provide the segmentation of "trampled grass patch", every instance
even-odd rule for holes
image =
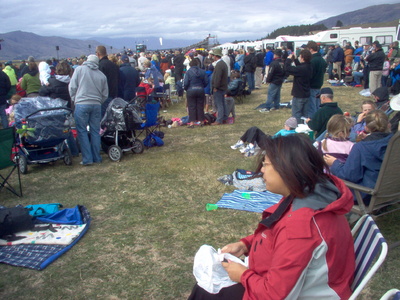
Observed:
[[[290,108],[268,113],[261,113],[254,108],[266,100],[266,85],[244,99],[244,104],[236,105],[236,124],[188,129],[184,126],[176,128],[163,128],[165,135],[163,147],[150,148],[142,154],[125,153],[120,162],[112,163],[104,153],[102,165],[83,167],[79,165],[80,158],[74,158],[74,166],[66,166],[60,161],[52,165],[29,166],[29,173],[23,177],[24,198],[17,198],[6,191],[0,192],[0,204],[7,206],[60,202],[66,207],[72,207],[78,204],[86,205],[92,217],[91,228],[79,243],[43,271],[37,271],[5,265],[1,265],[0,294],[3,299],[186,299],[195,281],[192,273],[193,257],[199,247],[203,244],[221,247],[251,233],[259,220],[259,214],[227,209],[205,211],[206,203],[216,203],[224,193],[232,192],[234,188],[223,185],[216,180],[219,176],[232,173],[236,168],[254,169],[256,158],[245,158],[237,151],[231,150],[229,146],[235,143],[248,127],[257,126],[267,133],[273,134],[282,128],[284,122],[291,114]],[[387,260],[361,298],[366,299],[378,299],[387,289],[399,287],[399,248],[389,252]],[[356,113],[365,98],[358,94],[360,89],[348,87],[333,87],[335,98],[344,112]],[[399,226],[400,212],[378,218],[377,222],[389,244],[400,239]],[[184,102],[169,107],[163,115],[167,118],[186,116]],[[285,83],[282,92],[282,101],[290,101],[291,83]]]

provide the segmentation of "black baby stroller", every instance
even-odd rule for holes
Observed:
[[[72,114],[72,110],[66,107],[67,102],[61,99],[53,99],[46,97],[37,97],[35,98],[24,98],[14,107],[15,119],[15,125],[17,129],[18,137],[19,167],[21,174],[26,174],[28,170],[28,164],[43,164],[62,159],[66,165],[72,165],[72,156],[67,139],[72,138],[71,125],[73,121]]]
[[[138,129],[142,123],[142,120],[134,104],[130,104],[121,98],[116,98],[111,101],[101,122],[101,140],[102,148],[108,155],[112,161],[120,161],[123,152],[132,151],[133,153],[140,154],[144,152],[144,146],[142,141],[136,138],[135,129]]]

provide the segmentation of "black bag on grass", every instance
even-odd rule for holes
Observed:
[[[32,229],[34,226],[32,216],[30,216],[28,210],[20,206],[9,208],[0,208],[0,237],[3,236],[11,235],[15,233],[23,231]]]

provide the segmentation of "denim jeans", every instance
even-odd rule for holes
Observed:
[[[307,103],[309,100],[309,98],[299,98],[293,97],[292,102],[292,116],[295,117],[299,125],[300,124],[304,124],[303,119],[302,121],[301,117],[306,117],[307,111],[306,112]]]
[[[7,108],[7,104],[2,104],[4,105],[0,105],[0,116],[1,120],[2,128],[8,128],[8,122],[9,124],[8,120],[5,110]]]
[[[266,105],[265,106],[268,110],[272,108],[272,105],[275,109],[279,109],[280,107],[281,89],[282,85],[278,85],[271,83],[270,82],[268,89]]]
[[[318,95],[320,91],[320,89],[310,89],[310,96],[309,100],[307,104],[307,115],[304,117],[312,118],[318,109],[320,105],[320,98],[317,98],[316,95]]]
[[[77,104],[75,107],[74,117],[78,134],[78,142],[79,140],[82,156],[82,163],[85,164],[97,163],[102,161],[100,154],[100,144],[101,146],[100,133],[101,109],[101,105],[93,104]],[[87,126],[89,127],[90,140],[87,130]]]
[[[223,91],[216,91],[218,92],[214,92],[213,96],[214,98],[214,102],[217,109],[217,117],[216,122],[221,123],[221,124],[228,119],[228,114],[226,104],[224,97],[225,92]]]
[[[361,85],[361,80],[362,80],[364,75],[363,72],[355,72],[357,71],[353,72],[354,82],[355,80],[356,85]]]
[[[255,88],[255,77],[254,72],[246,72],[246,78],[248,86],[248,87],[252,92]]]

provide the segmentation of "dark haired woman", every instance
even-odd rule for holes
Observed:
[[[39,90],[41,87],[41,83],[40,83],[38,66],[37,66],[36,62],[29,62],[28,65],[28,72],[22,77],[21,84],[21,88],[26,91],[26,97],[37,97],[39,92]]]
[[[344,214],[350,211],[353,205],[353,198],[350,191],[341,180],[324,172],[326,165],[322,157],[312,145],[308,137],[298,134],[265,139],[259,145],[263,151],[262,159],[257,171],[262,171],[267,190],[284,196],[279,203],[265,210],[262,216],[262,220],[253,234],[222,248],[222,253],[229,253],[238,257],[245,255],[249,257],[249,267],[230,261],[222,263],[231,280],[239,283],[220,290],[219,294],[210,294],[196,285],[188,299],[348,299],[352,292],[350,286],[352,282],[355,265],[353,241],[349,225]]]
[[[200,122],[198,123],[203,124],[205,119],[204,114],[205,93],[204,89],[207,85],[208,81],[208,78],[205,71],[200,68],[200,59],[194,58],[189,62],[190,68],[186,73],[184,77],[184,88],[187,92],[187,105],[188,109],[189,121],[188,128],[193,128],[195,122]]]

